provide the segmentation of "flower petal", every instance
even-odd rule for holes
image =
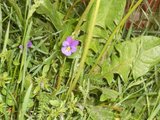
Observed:
[[[72,37],[68,36],[70,37],[67,37],[66,41],[67,41],[70,45],[73,41]]]
[[[67,47],[62,47],[61,50],[64,55],[69,56],[72,54],[71,50],[69,50],[68,52]]]
[[[76,52],[77,48],[78,47],[72,46],[71,47],[71,51],[72,53]]]
[[[31,48],[32,46],[32,42],[30,41],[28,41],[27,46],[27,48]]]
[[[68,41],[64,41],[62,44],[62,46],[64,46],[65,47],[70,45]]]
[[[75,40],[73,40],[71,44],[71,46],[75,46],[76,47],[79,43],[79,41]]]

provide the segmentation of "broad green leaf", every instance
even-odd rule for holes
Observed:
[[[51,4],[50,0],[34,0],[37,1],[35,2],[40,1],[41,4],[40,5],[37,10],[37,11],[39,14],[43,14],[49,18],[51,22],[55,27],[57,30],[58,31],[62,29],[62,25],[60,17],[57,11],[54,7],[52,3]]]
[[[92,120],[113,120],[115,117],[113,112],[109,109],[105,107],[99,106],[91,106],[88,110],[89,115]]]
[[[135,54],[136,56],[136,45],[133,41],[133,43],[129,41],[127,41],[122,43],[121,43],[115,46],[115,47],[118,52],[118,56],[116,55],[112,55],[111,64],[107,63],[107,61],[103,63],[102,68],[102,73],[107,80],[110,85],[113,80],[113,78],[115,73],[120,75],[123,80],[126,81],[128,80],[128,75],[130,72],[132,66],[132,62],[134,59]]]
[[[124,11],[126,3],[126,0],[111,0],[112,2],[111,6],[109,6],[109,11],[106,17],[105,22],[105,27],[107,27],[112,30],[113,30],[120,21],[121,20],[123,15],[124,15]],[[109,0],[105,0],[103,1],[107,1]]]
[[[116,91],[111,89],[106,88],[102,88],[102,95],[100,97],[100,101],[105,101],[110,99],[114,101],[114,99],[115,101],[118,96],[120,94]]]
[[[120,57],[115,56],[114,58],[113,56],[113,61],[111,67],[114,68],[114,73],[118,73],[124,81],[127,81],[128,77],[128,75],[130,72],[131,66],[132,68],[132,63],[135,58],[136,52],[136,47],[137,49],[136,43],[128,41],[125,42],[117,45],[116,48],[118,51],[120,55]]]
[[[102,73],[103,77],[107,79],[108,83],[110,84],[113,79],[113,75],[116,73],[119,74],[124,81],[128,81],[128,76],[131,71],[132,71],[133,76],[135,79],[146,74],[154,64],[155,66],[159,61],[160,63],[160,38],[149,36],[143,36],[135,38],[134,39],[123,42],[116,45],[115,47],[118,52],[117,55],[112,55],[112,57],[111,64],[106,64],[105,62],[102,66]]]
[[[121,19],[123,15],[126,2],[126,0],[101,0],[101,4],[99,5],[102,7],[100,7],[97,19],[96,25],[98,25],[104,28],[108,27],[109,28],[112,30],[114,29],[115,25],[115,23],[119,24],[118,23]]]
[[[94,39],[92,39],[92,41],[90,45],[90,49],[92,49],[96,54],[98,51],[99,46],[100,48],[98,41]]]
[[[93,33],[93,37],[99,37],[104,38],[102,39],[108,38],[109,34],[108,35],[108,30],[105,29],[99,26],[96,26],[94,29]]]
[[[95,41],[96,39],[98,43],[94,42],[91,42],[90,47],[93,51],[97,53],[101,51],[99,50],[103,50],[101,49],[100,49],[106,41],[109,36],[110,32],[113,31],[113,30],[120,21],[124,13],[124,11],[126,0],[101,0],[100,6],[96,20],[96,24],[94,28],[93,37],[95,37]],[[88,23],[88,19],[85,20],[87,20],[82,26],[82,31],[86,32],[86,27]],[[95,9],[95,5],[93,5],[91,10],[90,11],[90,12]],[[112,80],[111,76],[114,76],[112,75],[109,76],[111,82]],[[93,61],[96,59],[94,57],[93,60],[91,60],[92,59],[91,57],[90,61]],[[101,43],[101,39],[104,39],[102,40],[105,41]],[[108,73],[105,77],[106,78],[108,77]],[[90,63],[88,59],[87,63]],[[89,13],[87,17],[91,14]],[[128,70],[127,68],[123,70]],[[110,30],[106,29],[109,28]],[[100,40],[99,38],[101,38]]]
[[[101,0],[99,11],[98,16],[96,20],[96,25],[98,25],[104,28],[105,28],[106,19],[108,16],[109,12],[111,12],[110,8],[111,8],[113,0],[108,0],[110,1],[106,0]]]
[[[94,35],[92,36],[97,37],[107,38],[108,34],[110,31],[107,29],[105,28],[109,28],[112,32],[113,30],[120,21],[124,13],[124,9],[126,4],[126,0],[101,0],[100,6],[96,20],[96,25],[94,31]],[[84,25],[83,23],[82,30],[84,31],[86,30],[87,22]],[[95,9],[95,5],[93,5],[92,10],[90,12]],[[89,12],[88,17],[90,14]]]
[[[156,63],[160,62],[160,38],[159,38],[148,36],[144,37],[140,37],[139,39],[137,39],[138,50],[136,51],[138,52],[134,61],[133,62],[133,67],[132,72],[133,70],[133,75],[135,79],[147,73],[152,66],[158,64]]]

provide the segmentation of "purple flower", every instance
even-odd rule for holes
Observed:
[[[27,46],[27,48],[31,48],[33,44],[32,43],[31,41],[28,41]]]
[[[28,41],[27,46],[27,48],[31,48],[32,46],[33,45],[31,41]],[[19,45],[19,47],[22,51],[23,49],[23,45]]]
[[[62,43],[62,47],[61,50],[64,55],[69,56],[73,53],[76,52],[78,44],[79,44],[79,41],[72,39],[72,37],[67,37],[67,39]]]

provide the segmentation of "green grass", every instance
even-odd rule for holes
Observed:
[[[160,27],[159,18],[159,10],[153,12],[153,8],[147,3],[148,10],[146,12],[141,3],[148,1],[138,0],[131,0],[131,5],[128,11],[125,10],[126,0],[92,0],[88,1],[74,0],[19,0],[4,0],[0,2],[0,119],[5,120],[82,120],[160,120],[160,80],[160,44],[159,31]],[[72,36],[76,40],[80,42],[75,53],[68,57],[62,54],[61,50],[62,44],[68,36]],[[136,12],[141,12],[141,17],[137,20],[132,19]],[[28,41],[32,41],[32,47],[28,49],[27,45]],[[144,20],[148,20],[146,26],[141,26]],[[130,28],[126,27],[128,18],[130,21]],[[18,48],[21,44],[24,48]]]

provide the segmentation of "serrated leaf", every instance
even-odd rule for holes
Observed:
[[[129,41],[127,41],[116,45],[115,47],[118,52],[118,55],[112,55],[111,64],[106,64],[107,62],[102,65],[102,70],[104,77],[104,79],[105,77],[110,85],[113,80],[113,78],[115,73],[120,75],[124,82],[125,80],[125,83],[128,79],[128,76],[130,72],[132,65],[132,63],[135,57],[136,53],[136,47],[137,49],[136,43]],[[103,67],[104,66],[106,67]]]
[[[132,71],[133,76],[135,79],[146,74],[150,69],[151,67],[159,62],[160,62],[160,38],[155,37],[151,36],[142,36],[140,37],[134,38],[134,39],[117,44],[115,47],[118,52],[118,55],[112,55],[112,60],[110,65],[106,65],[108,67],[103,67],[104,65],[104,63],[102,67],[102,72],[105,78],[109,79],[108,80],[109,84],[110,83],[112,78],[107,78],[111,74],[113,75],[115,73],[119,74],[121,77],[125,82],[128,81],[128,76],[131,71]]]

